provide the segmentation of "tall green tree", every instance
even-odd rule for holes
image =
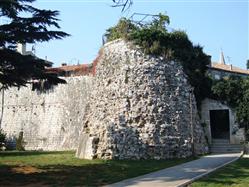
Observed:
[[[59,19],[56,17],[59,15],[59,11],[44,10],[36,8],[31,4],[36,0],[0,0],[0,21],[4,19],[7,22],[0,25],[0,79],[1,89],[5,89],[14,86],[18,87],[26,85],[32,79],[47,81],[52,84],[65,83],[63,79],[58,78],[56,74],[46,72],[47,67],[52,66],[47,62],[30,55],[22,55],[16,51],[17,43],[26,43],[33,44],[39,42],[49,41],[53,39],[62,39],[70,35],[57,29],[61,29],[58,23]],[[54,28],[56,30],[49,30],[50,27]]]

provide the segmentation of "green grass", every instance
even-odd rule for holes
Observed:
[[[227,186],[234,187],[248,187],[249,185],[249,158],[242,158],[237,161],[225,167],[220,169],[206,177],[203,178],[191,184],[191,187],[229,187]]]
[[[192,160],[192,158],[184,159],[158,160],[143,160],[139,161],[125,160],[121,161],[115,160],[110,161],[100,160],[84,160],[75,158],[74,152],[0,152],[0,186],[6,186],[10,187],[15,186],[96,186],[105,185],[125,179],[145,174],[154,171],[169,167]]]

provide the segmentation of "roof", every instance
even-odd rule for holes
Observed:
[[[98,54],[94,61],[92,63],[88,64],[69,65],[64,64],[63,63],[61,67],[57,67],[47,68],[47,72],[50,73],[55,73],[60,76],[75,76],[90,75],[95,76],[96,72],[96,67],[101,58],[102,54],[103,54],[103,50],[101,49]]]
[[[211,64],[210,68],[218,70],[221,70],[229,72],[234,73],[246,74],[249,75],[249,70],[247,70],[231,65],[224,64],[220,63],[216,63],[215,62],[211,63]]]
[[[91,64],[80,64],[78,65],[66,65],[59,67],[49,68],[48,67],[47,72],[52,73],[57,73],[58,75],[65,76],[72,76],[89,75],[93,74],[93,65]]]

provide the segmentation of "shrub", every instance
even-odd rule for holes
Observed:
[[[129,34],[130,33],[137,29],[137,26],[132,23],[131,20],[129,20],[125,18],[121,18],[117,25],[113,27],[110,27],[107,31],[105,35],[107,39],[107,42],[115,40],[120,38],[127,39]]]
[[[24,151],[25,149],[24,148],[23,133],[24,132],[20,132],[18,138],[16,140],[16,150],[20,151]]]
[[[0,144],[3,143],[7,142],[6,141],[6,134],[2,131],[4,130],[0,129]]]
[[[6,141],[6,134],[4,133],[2,129],[0,129],[0,150],[5,150],[6,149],[5,145]]]

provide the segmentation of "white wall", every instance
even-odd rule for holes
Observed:
[[[79,133],[82,127],[82,121],[84,116],[86,103],[90,90],[92,79],[92,77],[85,76],[66,78],[67,84],[61,84],[55,87],[47,93],[40,93],[31,90],[31,86],[25,87],[20,89],[14,88],[5,91],[4,98],[3,116],[1,128],[7,133],[8,137],[18,136],[20,131],[24,132],[25,149],[30,150],[36,150],[40,149],[45,150],[68,150],[77,149]],[[2,102],[0,100],[0,106],[2,106]]]

